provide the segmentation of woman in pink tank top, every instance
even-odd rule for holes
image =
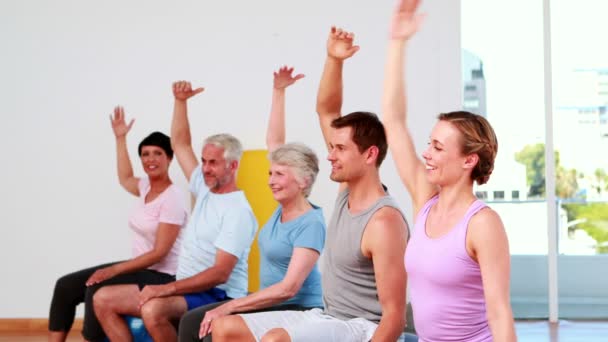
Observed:
[[[404,80],[404,51],[408,41],[418,29],[424,16],[416,13],[419,0],[401,0],[392,18],[385,77],[385,91],[383,101],[384,123],[390,148],[399,173],[411,196],[416,216],[414,231],[405,255],[405,264],[408,275],[415,326],[422,341],[515,341],[516,337],[509,297],[510,256],[505,229],[498,215],[473,195],[473,183],[483,184],[488,181],[493,169],[498,146],[494,131],[485,117],[466,112],[455,112],[439,115],[439,120],[432,130],[428,147],[422,154],[423,160],[417,157],[413,141],[406,123],[406,104]]]

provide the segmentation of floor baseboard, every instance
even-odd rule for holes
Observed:
[[[48,319],[44,318],[0,318],[0,333],[9,333],[32,332],[46,332],[48,329]],[[82,319],[76,319],[72,327],[72,330],[80,331],[82,328]]]

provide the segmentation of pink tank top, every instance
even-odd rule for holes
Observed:
[[[486,206],[482,201],[477,200],[470,206],[465,215],[447,234],[437,238],[430,239],[425,230],[428,214],[432,206],[438,202],[438,195],[427,202],[417,216],[413,233],[405,254],[405,265],[408,277],[415,327],[421,342],[462,341],[473,342],[492,341],[492,336],[487,322],[485,302],[480,267],[469,255],[466,250],[466,235],[470,218]]]

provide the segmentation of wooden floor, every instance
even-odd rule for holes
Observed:
[[[46,332],[38,333],[14,333],[0,333],[0,342],[47,342],[47,336]],[[80,342],[84,341],[81,335],[76,332],[71,332],[66,342]]]
[[[608,322],[582,322],[562,321],[557,324],[550,324],[545,321],[525,321],[516,323],[518,342],[608,342]],[[0,342],[43,342],[47,340],[46,333],[0,333]],[[67,342],[79,342],[83,340],[77,332],[72,332]]]

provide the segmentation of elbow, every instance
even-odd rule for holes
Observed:
[[[316,111],[319,116],[321,116],[329,113],[330,111],[331,105],[330,101],[322,99],[317,99],[316,107]]]
[[[223,284],[227,282],[229,280],[231,272],[225,270],[219,269],[217,273],[216,280],[217,278],[217,285]]]
[[[282,300],[287,300],[292,298],[297,294],[300,289],[301,286],[300,286],[296,284],[292,284],[282,283],[281,286],[281,290],[279,295]]]
[[[169,250],[161,250],[153,249],[150,254],[150,260],[152,265],[160,262],[166,257],[169,252]]]
[[[316,105],[316,110],[317,114],[321,115],[323,112],[324,107],[320,101],[318,101]]]

